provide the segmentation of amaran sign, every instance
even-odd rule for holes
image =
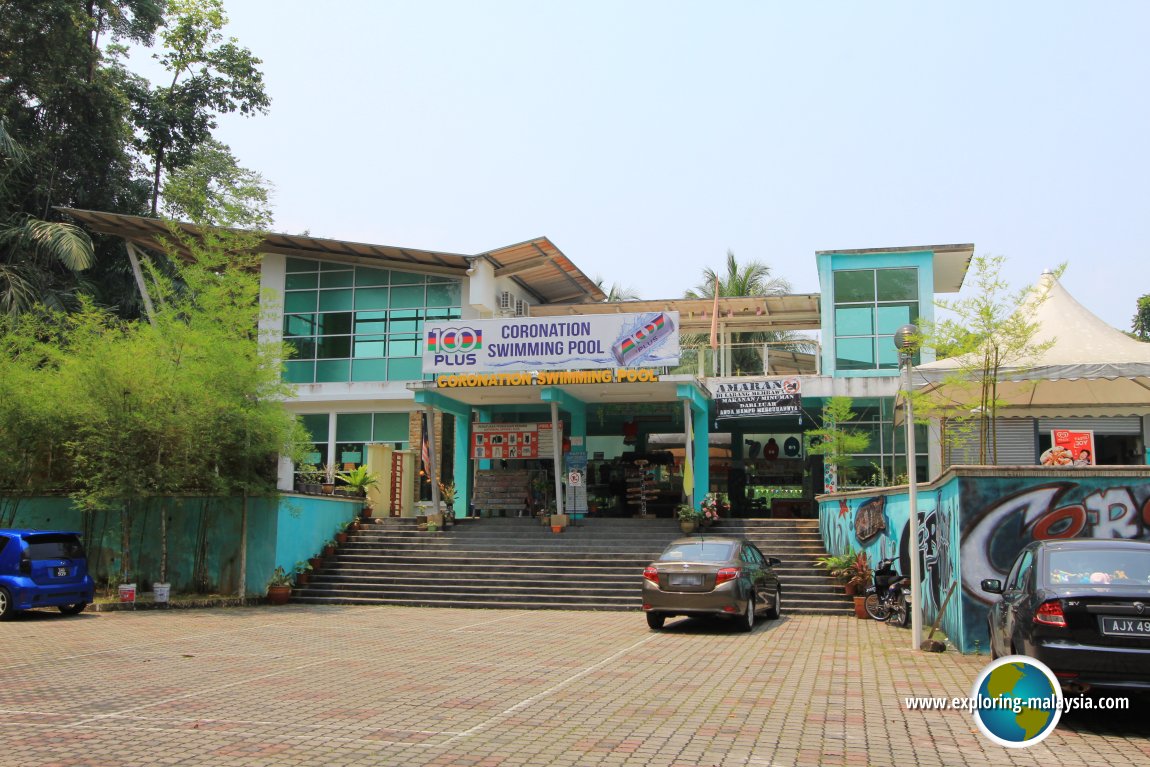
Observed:
[[[801,383],[798,377],[725,383],[717,384],[713,394],[718,419],[765,416],[796,415],[801,414]]]
[[[623,367],[674,367],[680,363],[679,312],[655,312],[636,314],[605,314],[552,318],[514,318],[427,323],[424,328],[422,367],[423,373],[512,372],[555,370],[599,370]]]

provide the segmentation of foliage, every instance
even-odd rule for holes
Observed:
[[[634,300],[639,300],[640,296],[637,290],[630,286],[622,286],[617,283],[613,283],[608,287],[604,287],[605,279],[601,276],[596,276],[593,280],[596,286],[606,294],[605,302],[618,302]]]
[[[690,504],[679,504],[676,508],[676,514],[679,521],[684,522],[694,522],[699,520],[701,513]]]
[[[201,224],[260,229],[268,228],[272,223],[268,183],[259,173],[242,168],[227,146],[214,140],[208,140],[194,150],[191,160],[185,166],[174,169],[163,186],[164,213],[171,218],[188,220]]]
[[[1150,342],[1150,294],[1140,296],[1137,302],[1137,309],[1132,321],[1132,329],[1134,337],[1138,340],[1145,342]]]
[[[831,576],[839,579],[845,582],[850,577],[847,573],[848,569],[855,560],[856,556],[854,551],[848,546],[846,552],[838,555],[830,554],[816,558],[814,566],[826,569]]]
[[[958,362],[958,367],[941,382],[950,394],[950,402],[942,404],[921,395],[913,395],[916,413],[920,418],[938,417],[947,419],[947,429],[953,434],[976,429],[979,436],[979,463],[997,463],[996,428],[997,409],[1004,404],[997,394],[997,385],[1006,369],[1013,376],[1021,376],[1053,342],[1037,343],[1033,340],[1039,328],[1033,312],[1050,295],[1046,289],[1030,287],[1011,293],[1001,273],[1006,258],[1002,256],[974,256],[974,290],[970,297],[953,301],[937,300],[936,305],[955,316],[935,323],[921,322],[919,345],[933,348]],[[1063,264],[1054,274],[1059,275],[1065,269]]]
[[[439,492],[441,500],[448,505],[454,504],[456,493],[456,488],[454,482],[446,484],[439,482]]]
[[[720,497],[713,493],[707,493],[701,501],[698,518],[701,521],[709,523],[717,522],[721,517],[721,515],[727,513],[728,507],[725,501]]]
[[[866,450],[870,443],[869,435],[844,426],[856,417],[852,406],[854,401],[849,397],[835,396],[827,400],[822,411],[822,424],[820,428],[809,430],[806,434],[808,441],[808,453],[824,456],[826,462],[837,467],[840,473],[840,484],[848,484],[849,475],[853,470],[848,463],[851,457]]]
[[[370,471],[366,465],[356,466],[353,470],[337,472],[335,476],[338,479],[350,489],[357,492],[364,492],[369,488],[379,483],[379,475]]]
[[[295,571],[291,572],[286,571],[282,566],[277,566],[268,581],[267,587],[280,586],[292,586],[294,581]]]
[[[869,558],[865,551],[859,551],[853,555],[843,572],[843,576],[848,584],[852,584],[859,587],[866,587],[871,583],[873,576],[873,572]]]
[[[719,297],[739,297],[785,295],[792,290],[790,283],[782,277],[771,277],[771,267],[755,259],[740,265],[733,251],[727,250],[725,269],[722,275],[709,267],[704,269],[702,282],[695,288],[685,292],[684,298],[715,298],[717,288]],[[732,334],[731,341],[732,369],[745,373],[758,373],[763,371],[762,349],[764,345],[795,351],[807,351],[810,347],[810,341],[791,331],[772,331],[768,332],[738,333]],[[683,339],[684,346],[706,343],[706,338],[689,336]]]

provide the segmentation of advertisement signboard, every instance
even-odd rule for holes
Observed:
[[[422,369],[424,373],[500,372],[559,370],[596,370],[623,367],[675,367],[680,361],[679,312],[651,312],[647,313],[585,315],[548,318],[510,318],[462,320],[426,323],[423,338]]]
[[[552,424],[548,422],[540,423],[472,423],[471,457],[475,459],[488,459],[501,460],[551,458],[553,454],[554,442],[552,435]]]
[[[718,419],[801,414],[801,380],[795,376],[790,378],[722,383],[717,384],[714,393],[714,398]]]
[[[1051,432],[1051,448],[1044,452],[1040,458],[1040,464],[1050,466],[1090,466],[1096,464],[1093,431],[1075,431],[1064,429],[1056,429]]]

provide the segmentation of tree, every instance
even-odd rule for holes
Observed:
[[[631,286],[622,286],[618,283],[612,283],[608,289],[604,289],[604,278],[601,276],[596,276],[593,281],[597,287],[607,295],[606,302],[617,302],[635,300],[639,300],[641,295]]]
[[[1141,341],[1150,342],[1150,293],[1139,298],[1137,304],[1137,310],[1132,321],[1132,328],[1134,337]]]
[[[264,90],[263,77],[257,66],[262,62],[234,38],[225,38],[221,31],[228,21],[221,0],[168,0],[165,29],[159,34],[165,53],[153,55],[171,76],[168,86],[134,88],[132,92],[134,121],[141,134],[136,147],[150,159],[152,180],[151,213],[158,214],[163,172],[187,167],[196,161],[198,150],[210,139],[219,115],[235,112],[245,115],[267,112],[270,101]]]
[[[996,426],[997,410],[1003,403],[997,395],[997,386],[1003,371],[1009,369],[1012,375],[1024,373],[1053,342],[1035,343],[1033,339],[1040,326],[1033,320],[1034,310],[1048,298],[1048,291],[1033,286],[1011,293],[1001,274],[1005,256],[974,256],[974,290],[970,297],[952,301],[936,300],[936,305],[953,316],[934,323],[920,322],[918,345],[943,351],[958,362],[957,369],[942,380],[953,400],[944,407],[917,394],[915,404],[919,417],[942,417],[953,435],[978,430],[980,463],[997,463]],[[1063,264],[1055,273],[1057,277],[1066,268]]]
[[[826,463],[832,466],[841,484],[847,484],[852,475],[852,470],[849,462],[853,456],[866,450],[870,443],[869,435],[844,426],[856,417],[853,408],[853,400],[849,397],[835,396],[827,400],[822,411],[822,424],[820,428],[807,431],[806,436],[808,443],[808,454],[823,455]]]
[[[703,279],[696,288],[685,291],[684,298],[715,298],[717,288],[719,297],[740,297],[785,295],[793,289],[785,278],[771,276],[771,267],[757,260],[752,260],[744,264],[739,263],[733,251],[727,250],[725,272],[721,274],[708,267],[703,270]],[[810,346],[809,341],[796,333],[788,331],[767,331],[750,333],[735,333],[732,337],[732,360],[734,369],[742,371],[763,371],[762,347],[768,344],[783,349],[806,351]]]
[[[172,172],[163,188],[164,212],[170,218],[193,221],[198,224],[255,229],[267,229],[272,223],[268,183],[259,173],[241,167],[227,146],[214,140],[208,140],[197,149],[191,163]]]

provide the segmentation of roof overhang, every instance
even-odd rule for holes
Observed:
[[[752,332],[813,330],[820,329],[820,293],[749,297],[719,297],[718,323],[724,330],[737,333]],[[715,303],[713,298],[688,299],[636,300],[615,302],[554,304],[546,306],[532,307],[532,316],[559,316],[618,313],[640,313],[664,311],[678,311],[680,316],[680,332],[686,334],[710,334]]]
[[[870,255],[929,252],[933,254],[934,293],[955,293],[960,291],[974,253],[974,244],[944,244],[940,245],[906,246],[900,247],[816,251],[816,255]]]
[[[602,301],[607,296],[552,243],[544,237],[474,255],[274,233],[263,233],[256,251],[293,257],[334,261],[402,270],[413,269],[463,278],[475,258],[485,258],[491,262],[498,276],[510,276],[536,299],[537,304],[576,301]],[[119,237],[144,249],[174,254],[186,260],[194,257],[189,243],[202,239],[207,228],[191,223],[163,219],[60,207],[60,210],[88,229],[101,234]],[[219,228],[212,231],[254,234],[251,230]]]

